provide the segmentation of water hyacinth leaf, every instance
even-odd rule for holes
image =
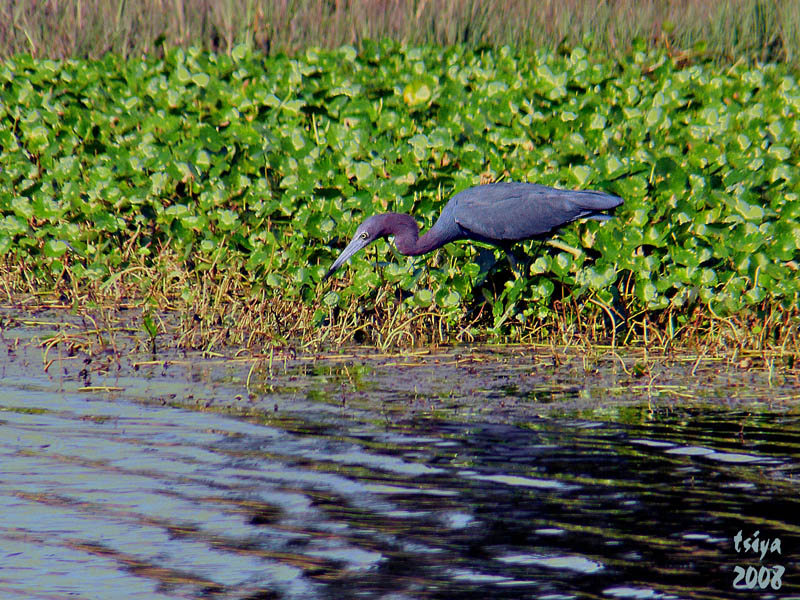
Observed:
[[[536,258],[531,264],[530,269],[531,274],[543,274],[548,272],[551,268],[551,260],[550,256],[546,255],[541,255]]]
[[[294,274],[293,281],[297,284],[311,284],[312,282],[309,271],[304,267],[300,267]]]
[[[175,219],[185,217],[191,214],[190,210],[188,206],[184,204],[175,204],[167,207],[164,211],[164,213],[167,217],[167,222],[170,222]]]
[[[758,205],[749,203],[740,198],[736,198],[733,202],[734,209],[746,219],[750,221],[759,222],[764,219],[764,211],[762,207]]]
[[[178,82],[184,85],[191,81],[191,74],[185,66],[181,64],[176,68],[175,75]]]
[[[273,272],[271,272],[266,275],[265,281],[268,286],[272,288],[283,288],[285,284],[284,280],[280,276]]]
[[[360,183],[366,182],[368,179],[372,178],[373,172],[373,168],[368,163],[362,162],[357,162],[353,167],[353,171],[356,178]]]
[[[636,282],[635,288],[635,292],[640,301],[645,305],[648,306],[654,301],[657,295],[657,290],[655,285],[650,280],[640,280]]]
[[[32,204],[28,198],[22,197],[14,197],[11,202],[11,209],[15,214],[23,219],[31,219],[34,215],[34,209]]]
[[[45,256],[52,258],[58,258],[62,256],[66,253],[68,249],[68,245],[64,241],[51,239],[46,242],[44,246],[44,252]]]
[[[657,225],[651,225],[645,229],[643,237],[644,243],[657,247],[664,246],[667,233],[666,229]]]
[[[502,81],[491,81],[486,88],[487,96],[495,96],[504,94],[508,89],[508,84]]]
[[[443,307],[447,308],[451,308],[455,307],[459,305],[461,301],[461,296],[458,292],[454,291],[448,292],[440,292],[440,294],[437,294],[437,299]]]
[[[699,258],[693,249],[689,249],[678,246],[674,246],[671,250],[672,257],[675,263],[688,266],[695,267],[700,263]]]
[[[292,100],[288,100],[281,103],[281,108],[291,114],[295,115],[299,115],[301,110],[305,107],[305,101],[298,99],[294,99]]]
[[[601,160],[599,164],[601,166],[602,172],[605,177],[613,179],[624,173],[626,171],[626,167],[620,158],[614,155],[611,155],[606,158]]]
[[[429,307],[433,302],[434,297],[432,292],[427,289],[418,289],[414,295],[414,302],[417,306],[425,308]]]
[[[540,301],[545,301],[550,298],[555,290],[555,285],[550,279],[540,279],[539,283],[532,288],[533,296],[536,299]]]
[[[198,150],[194,157],[194,162],[195,166],[200,168],[203,171],[207,171],[212,165],[212,159],[210,154],[206,150]]]
[[[779,161],[785,161],[789,159],[791,155],[791,151],[787,147],[783,146],[771,146],[768,150],[768,155],[775,159]]]
[[[592,169],[585,165],[577,165],[570,168],[571,179],[577,187],[582,188],[586,187],[591,179]]]
[[[714,270],[707,268],[697,270],[694,280],[698,285],[711,286],[715,285],[717,282],[717,278],[716,274]]]
[[[551,269],[557,276],[564,276],[569,272],[572,264],[572,255],[565,252],[560,252],[555,258],[552,263]]]
[[[616,278],[616,271],[612,265],[607,265],[604,267],[591,267],[584,270],[581,274],[580,280],[581,280],[588,284],[591,289],[598,290],[604,289],[612,283]]]
[[[477,263],[471,262],[470,263],[464,264],[462,268],[461,267],[461,272],[466,276],[470,278],[476,278],[480,273],[480,267]]]
[[[249,50],[248,44],[238,44],[232,49],[231,53],[231,57],[236,61],[243,61],[247,57]]]
[[[750,304],[757,304],[763,301],[766,297],[766,292],[764,288],[760,287],[753,287],[745,292],[745,297]]]
[[[49,144],[50,130],[42,125],[38,125],[33,127],[24,129],[25,134],[23,138],[27,147],[32,153],[37,154],[45,150]]]
[[[340,296],[337,292],[329,291],[323,298],[323,304],[329,307],[335,307],[339,305],[341,300]]]
[[[430,144],[426,135],[418,134],[411,138],[408,142],[411,146],[413,148],[414,156],[417,160],[422,160],[428,156]]]
[[[215,214],[218,225],[221,229],[229,231],[234,230],[239,224],[239,218],[237,212],[226,209],[217,211]]]
[[[588,124],[590,129],[595,130],[600,130],[606,127],[607,120],[602,114],[594,113],[591,117]]]
[[[105,213],[100,213],[95,215],[94,216],[94,225],[96,229],[108,232],[116,232],[125,227],[124,220],[111,214]]]
[[[403,99],[405,103],[411,107],[414,107],[426,104],[431,100],[433,93],[432,86],[429,81],[423,80],[415,80],[405,86],[403,90]]]
[[[431,132],[432,133],[428,136],[428,140],[432,148],[447,150],[451,149],[454,145],[452,135],[449,131],[440,127]]]
[[[210,77],[205,73],[194,73],[191,78],[192,82],[199,87],[203,88],[207,87],[210,81]]]
[[[180,224],[188,229],[193,229],[199,231],[203,230],[207,223],[207,218],[203,215],[185,215],[180,217]]]
[[[781,179],[787,182],[793,182],[797,173],[788,165],[781,163],[778,164],[770,171],[769,178],[770,183],[774,183]]]
[[[395,262],[390,262],[384,266],[383,273],[384,277],[389,281],[396,281],[406,274],[406,268]]]

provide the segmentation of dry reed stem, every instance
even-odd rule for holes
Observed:
[[[800,40],[800,2],[779,0],[467,0],[460,2],[445,0],[231,0],[222,3],[209,0],[142,0],[138,2],[98,0],[45,0],[38,2],[3,3],[0,7],[0,55],[8,56],[25,51],[38,58],[98,57],[110,51],[129,58],[162,51],[162,45],[187,47],[193,45],[228,54],[240,42],[270,53],[296,53],[309,46],[334,47],[360,44],[363,40],[388,38],[414,45],[429,43],[444,45],[459,43],[543,47],[554,47],[563,41],[612,52],[627,50],[636,37],[664,47],[679,58],[703,40],[712,55],[731,60],[741,56],[761,60],[785,61],[798,67]]]

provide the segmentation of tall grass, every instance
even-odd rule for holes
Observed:
[[[387,37],[411,43],[555,46],[560,43],[583,44],[591,50],[614,51],[628,49],[637,37],[656,45],[663,45],[678,53],[705,42],[708,53],[722,60],[752,59],[786,62],[796,69],[800,64],[800,3],[796,0],[464,0],[457,2],[449,0],[135,0],[7,0],[0,4],[0,57],[6,57],[23,51],[42,58],[97,57],[109,51],[125,56],[138,56],[160,51],[162,44],[182,46],[194,45],[226,53],[239,43],[249,43],[269,53],[294,53],[308,46],[334,47],[344,44],[358,45],[362,39]]]

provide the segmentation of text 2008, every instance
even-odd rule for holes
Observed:
[[[775,590],[780,589],[782,584],[782,576],[785,570],[784,566],[776,565],[771,567],[761,566],[758,568],[752,566],[744,567],[738,565],[733,567],[736,576],[733,582],[733,587],[737,589],[766,589],[770,587]]]

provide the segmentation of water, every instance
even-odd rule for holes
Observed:
[[[560,380],[537,402],[507,362],[495,379],[488,376],[503,360],[487,357],[472,381],[441,382],[442,389],[480,388],[496,398],[492,406],[436,391],[421,370],[414,392],[409,375],[393,363],[374,368],[362,361],[310,361],[256,373],[264,385],[248,397],[242,390],[244,363],[233,373],[198,359],[179,365],[104,370],[93,375],[92,386],[115,384],[112,392],[81,391],[86,375],[67,362],[43,373],[32,350],[17,353],[4,364],[0,386],[0,598],[234,598],[239,599],[296,598],[701,598],[800,597],[799,411],[790,402],[670,402],[665,399],[574,407],[579,399],[602,397],[602,389],[588,392],[585,382]],[[745,550],[744,541],[755,537],[769,541],[764,555]],[[736,567],[742,567],[742,587],[735,589]]]

